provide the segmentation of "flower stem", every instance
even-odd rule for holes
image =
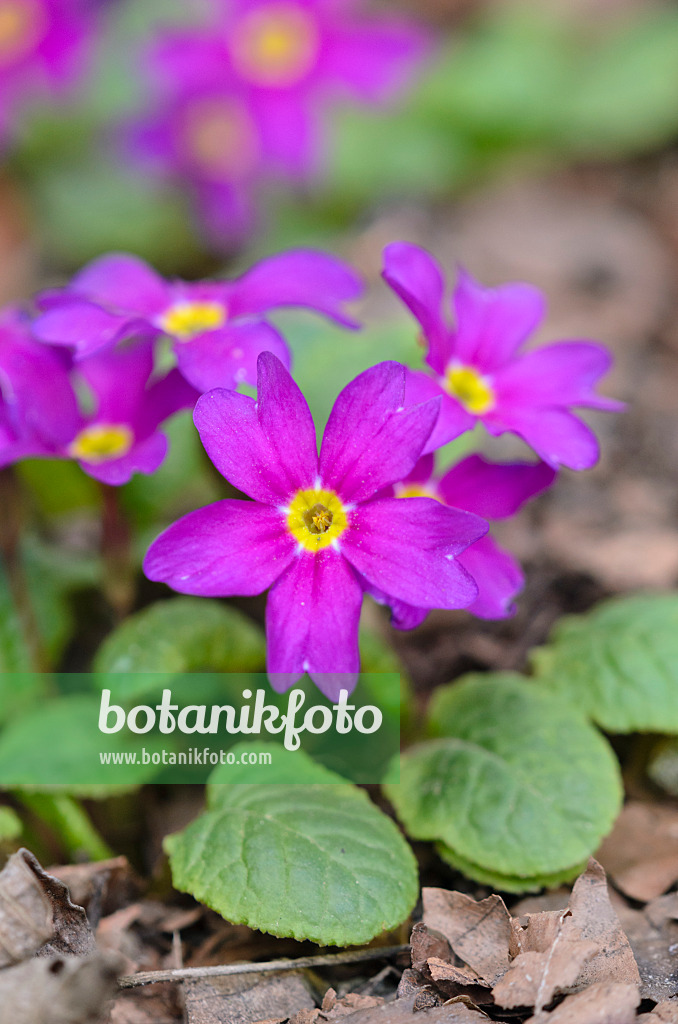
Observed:
[[[120,498],[119,488],[101,483],[102,514],[101,553],[104,565],[104,593],[113,611],[117,621],[121,621],[131,610],[134,600],[134,571],[131,554],[131,532]]]
[[[94,861],[108,859],[113,856],[113,852],[94,826],[80,802],[67,794],[30,793],[21,791],[13,794],[15,798],[47,825],[57,834],[69,854],[76,859],[86,858]]]
[[[9,466],[0,470],[0,556],[5,564],[10,591],[33,669],[37,672],[43,672],[48,670],[47,659],[35,614],[21,554],[21,538],[24,516],[23,500],[20,482],[13,467]]]

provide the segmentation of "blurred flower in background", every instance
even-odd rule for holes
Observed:
[[[326,122],[329,103],[343,99],[366,104],[380,104],[405,87],[429,49],[428,37],[421,28],[401,17],[367,15],[356,0],[212,0],[210,22],[201,30],[159,32],[146,57],[155,103],[149,114],[134,130],[132,149],[148,168],[187,185],[193,192],[205,231],[214,244],[228,247],[256,222],[256,197],[260,185],[281,180],[306,181],[327,164],[329,141]]]
[[[29,102],[44,100],[59,94],[83,77],[88,61],[86,46],[91,37],[93,0],[0,0],[0,138],[4,142],[21,128],[20,117]]]

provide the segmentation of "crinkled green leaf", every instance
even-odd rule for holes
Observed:
[[[237,610],[213,600],[187,597],[179,597],[156,603],[127,619],[105,641],[96,656],[94,666],[100,687],[115,686],[116,698],[125,699],[138,696],[159,687],[164,672],[169,677],[179,673],[205,671],[234,673],[263,670],[265,662],[265,641],[263,631]],[[113,681],[107,679],[108,674],[117,676]]]
[[[401,785],[388,784],[387,792],[408,832],[415,838],[441,841],[470,862],[496,874],[530,876],[560,872],[590,856],[613,823],[621,803],[622,791],[617,762],[606,740],[573,708],[519,676],[507,673],[470,676],[435,693],[429,712],[429,730],[437,738],[410,749],[401,759]]]
[[[411,911],[417,898],[417,871],[413,854],[394,823],[371,802],[365,791],[346,783],[326,784],[328,777],[339,778],[309,760],[304,771],[309,781],[305,785],[265,784],[210,786],[208,809],[185,830],[165,839],[175,886],[211,907],[233,923],[242,923],[276,935],[305,939],[324,945],[350,945],[368,942],[376,935],[401,923]],[[233,751],[265,749],[262,745],[247,744],[234,747]]]
[[[566,700],[607,731],[615,733],[642,731],[669,733],[678,732],[678,594],[643,594],[630,597],[617,598],[603,603],[586,615],[566,617],[557,624],[547,645],[533,652],[532,662],[540,683]]]
[[[569,882],[583,872],[586,868],[587,861],[585,860],[574,866],[555,873],[523,877],[516,875],[507,875],[485,869],[463,857],[443,843],[437,843],[436,849],[441,859],[454,869],[477,882],[501,891],[520,894],[540,891],[545,888],[550,889]]]

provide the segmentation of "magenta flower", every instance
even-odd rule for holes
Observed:
[[[35,336],[49,344],[71,346],[79,359],[115,344],[123,336],[136,329],[167,334],[173,341],[178,366],[185,379],[202,392],[215,387],[235,388],[241,381],[255,386],[257,358],[262,351],[272,351],[288,367],[290,355],[282,335],[261,317],[267,311],[280,306],[299,306],[312,309],[350,327],[358,326],[344,311],[344,304],[359,297],[363,289],[359,276],[343,262],[331,256],[308,250],[294,250],[264,259],[236,280],[220,282],[167,282],[139,258],[124,254],[112,254],[99,258],[78,273],[67,288],[43,295],[39,302],[45,311],[33,325]]]
[[[551,485],[557,473],[544,462],[500,464],[490,462],[477,453],[464,459],[439,478],[434,475],[434,456],[428,455],[422,457],[409,475],[394,487],[396,497],[407,498],[416,496],[433,498],[448,506],[472,512],[490,521],[512,517],[529,499],[541,493]],[[474,579],[478,587],[478,597],[466,610],[479,617],[486,619],[499,619],[515,614],[514,600],[524,584],[523,574],[518,561],[487,534],[457,556],[458,561]],[[396,628],[408,629],[420,624],[428,614],[428,609],[417,608],[400,602],[385,602],[382,594],[375,596],[392,607],[392,623]]]
[[[351,96],[363,103],[381,103],[405,85],[429,47],[423,32],[404,18],[391,16],[365,17],[355,0],[212,0],[212,21],[207,29],[167,32],[149,56],[152,85],[158,98],[156,109],[134,131],[133,148],[151,169],[192,183],[212,238],[222,242],[250,225],[253,214],[252,191],[261,178],[304,179],[321,164],[326,151],[322,113],[327,100]]]
[[[87,9],[89,5],[81,0],[0,0],[0,135],[5,135],[11,127],[17,111],[29,100],[52,95],[54,91],[69,85],[83,70],[83,47],[90,30],[90,19]]]
[[[376,589],[392,599],[428,609],[466,607],[477,598],[477,586],[455,557],[485,533],[488,525],[476,515],[424,498],[401,500],[378,493],[412,471],[438,418],[439,400],[403,409],[405,370],[398,363],[382,363],[360,375],[341,392],[331,413],[318,458],[314,424],[306,401],[282,363],[269,352],[258,357],[258,401],[233,391],[215,390],[200,398],[193,416],[208,454],[221,473],[253,501],[223,500],[187,515],[167,529],[152,545],[143,564],[147,576],[184,593],[208,596],[255,595],[271,587],[267,608],[268,669],[273,687],[283,693],[306,671],[327,696],[337,697],[340,688],[352,689],[359,669],[358,624],[364,590]]]
[[[67,354],[32,340],[27,320],[14,310],[3,313],[0,331],[0,466],[28,457],[74,458],[85,472],[105,484],[124,485],[134,473],[153,473],[163,461],[167,450],[167,438],[158,430],[161,423],[179,409],[193,406],[199,394],[187,384],[176,370],[153,382],[153,339],[140,335],[115,348],[81,361],[70,370]],[[86,409],[81,408],[77,396],[87,394]]]
[[[596,394],[593,387],[611,366],[611,354],[601,345],[583,341],[565,341],[526,352],[518,350],[543,319],[545,306],[541,292],[526,284],[508,284],[495,289],[485,289],[462,269],[454,297],[456,329],[449,328],[443,311],[444,281],[439,265],[427,251],[407,243],[394,243],[386,248],[384,278],[420,322],[432,376],[416,370],[408,376],[408,402],[420,402],[434,395],[443,395],[441,417],[427,447],[428,452],[437,449],[481,421],[495,437],[508,431],[518,434],[546,462],[555,467],[561,464],[576,470],[590,468],[598,459],[598,443],[591,429],[571,412],[572,405],[618,412],[624,405]]]

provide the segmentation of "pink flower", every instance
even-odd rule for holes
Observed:
[[[494,463],[477,454],[464,459],[439,478],[434,475],[434,456],[429,454],[421,458],[411,473],[392,490],[397,497],[428,496],[448,506],[472,512],[490,521],[512,517],[530,499],[541,493],[551,485],[557,473],[545,463]],[[478,540],[457,556],[459,563],[466,568],[478,586],[478,597],[466,610],[481,618],[499,620],[515,613],[514,599],[525,584],[520,564],[488,534]],[[388,601],[392,606],[393,618],[392,623],[396,628],[408,629],[420,624],[428,614],[428,610]],[[383,595],[375,594],[377,598],[383,600]]]
[[[254,595],[271,588],[267,608],[268,669],[273,687],[282,693],[307,671],[327,696],[336,697],[341,688],[352,690],[359,670],[358,625],[364,590],[376,589],[391,599],[426,609],[466,607],[477,598],[477,587],[456,556],[485,533],[488,525],[472,513],[449,508],[429,498],[399,499],[378,494],[413,470],[438,416],[439,400],[403,409],[405,370],[398,363],[382,363],[363,373],[341,392],[331,413],[318,457],[315,429],[306,401],[282,363],[269,352],[258,357],[258,400],[232,391],[216,390],[201,397],[193,416],[208,454],[221,473],[253,501],[224,500],[189,514],[168,528],[150,547],[143,566],[147,576],[184,593],[207,596]]]
[[[38,301],[45,311],[33,324],[34,336],[50,344],[70,346],[81,359],[110,346],[136,329],[158,336],[164,333],[172,339],[178,366],[186,380],[201,392],[216,387],[236,387],[240,383],[256,384],[256,362],[261,351],[272,351],[289,367],[290,355],[284,338],[262,316],[271,309],[283,306],[300,306],[319,312],[348,327],[358,326],[345,312],[344,304],[359,297],[364,289],[359,276],[340,260],[322,253],[300,248],[262,260],[236,280],[192,283],[165,280],[143,261],[128,254],[112,254],[101,257],[79,272],[65,289],[44,294]]]
[[[153,382],[153,339],[139,334],[112,349],[88,358],[72,367],[66,353],[49,347],[32,339],[28,319],[14,309],[2,314],[0,330],[0,467],[28,457],[70,458],[76,460],[87,474],[111,486],[125,484],[135,472],[150,474],[161,465],[167,450],[167,440],[158,428],[171,414],[194,404],[199,394],[186,383],[176,370]],[[83,409],[77,397],[86,392],[88,401]]]
[[[509,284],[486,290],[462,269],[454,296],[456,329],[449,327],[443,310],[444,280],[437,262],[423,249],[403,242],[391,244],[385,251],[384,277],[422,326],[430,374],[414,371],[408,377],[408,401],[419,402],[434,395],[442,395],[441,417],[426,449],[431,452],[481,422],[495,437],[510,430],[523,438],[545,462],[555,467],[561,464],[576,470],[590,468],[598,459],[598,443],[591,429],[571,412],[572,405],[610,411],[624,409],[622,404],[594,393],[595,384],[611,368],[611,355],[604,346],[585,341],[566,341],[521,353],[520,348],[544,317],[545,307],[541,292],[527,284]]]

